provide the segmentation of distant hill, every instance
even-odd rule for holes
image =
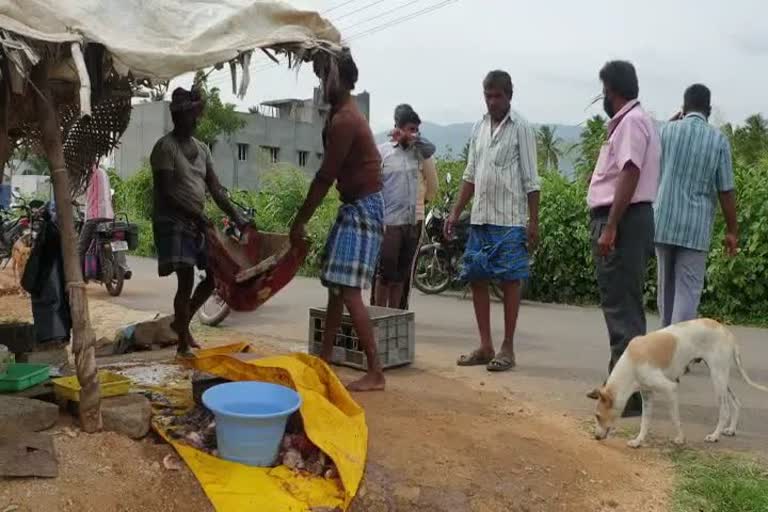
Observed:
[[[444,157],[451,155],[455,157],[460,155],[464,146],[470,137],[474,122],[456,123],[448,125],[440,125],[424,121],[421,126],[421,133],[436,145],[439,156]],[[562,139],[567,146],[578,142],[582,130],[581,126],[565,125],[553,125],[556,130],[556,135]],[[575,151],[560,162],[561,172],[568,176],[572,175],[574,161],[579,155]],[[376,142],[380,143],[387,140],[387,132],[382,132],[376,135]]]

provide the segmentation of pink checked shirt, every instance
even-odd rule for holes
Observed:
[[[660,172],[661,147],[659,135],[653,120],[642,108],[636,99],[626,104],[608,123],[609,138],[602,146],[589,188],[587,200],[590,208],[594,208],[612,205],[620,173],[628,162],[634,163],[640,171],[639,180],[631,203],[655,202]]]
[[[94,166],[88,187],[86,193],[86,220],[99,219],[114,219],[114,214],[112,204],[111,191],[109,178],[105,170],[99,166]]]

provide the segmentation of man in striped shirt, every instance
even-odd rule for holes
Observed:
[[[480,335],[480,347],[469,354],[461,356],[456,363],[461,366],[486,365],[489,371],[505,371],[515,366],[514,337],[520,302],[520,281],[528,277],[529,250],[538,240],[539,177],[537,172],[535,132],[524,118],[510,108],[513,89],[510,75],[503,71],[491,71],[482,83],[488,112],[480,122],[475,125],[470,142],[468,160],[459,197],[445,225],[446,237],[451,238],[454,225],[468,202],[474,197],[471,215],[471,230],[465,253],[461,278],[471,283],[475,313]],[[489,285],[490,280],[501,282],[504,294],[505,337],[499,353],[495,353],[491,337]]]
[[[661,136],[662,148],[662,162],[659,192],[655,206],[655,237],[658,266],[658,304],[663,326],[695,319],[703,286],[707,259],[718,198],[726,221],[725,247],[730,256],[737,254],[738,234],[734,193],[734,179],[730,147],[726,136],[708,123],[711,93],[705,85],[694,84],[685,91],[683,112],[663,128]]]

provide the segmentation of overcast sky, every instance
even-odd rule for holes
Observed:
[[[586,109],[591,99],[602,90],[597,76],[602,63],[615,58],[632,60],[638,70],[641,99],[647,109],[660,118],[666,118],[680,106],[685,86],[700,81],[712,88],[717,121],[739,122],[752,113],[764,110],[768,72],[768,32],[764,28],[768,13],[766,0],[591,0],[579,2],[572,0],[458,0],[432,12],[355,39],[354,35],[442,3],[436,0],[295,0],[290,5],[325,12],[349,42],[361,73],[357,89],[371,92],[371,124],[376,131],[390,127],[393,107],[400,102],[410,102],[425,120],[441,124],[474,121],[484,112],[481,84],[485,72],[496,67],[510,71],[515,86],[514,107],[530,120],[539,123],[579,124],[590,115],[599,112],[599,106]],[[244,109],[267,99],[310,96],[317,81],[308,65],[298,75],[284,66],[261,70],[253,76],[248,97],[241,103],[228,93],[229,72],[214,72],[210,80],[223,86],[225,99]]]

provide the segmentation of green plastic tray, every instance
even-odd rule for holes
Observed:
[[[8,364],[7,372],[0,377],[0,392],[11,392],[22,391],[41,383],[49,379],[50,371],[50,366],[45,364],[19,363]]]

